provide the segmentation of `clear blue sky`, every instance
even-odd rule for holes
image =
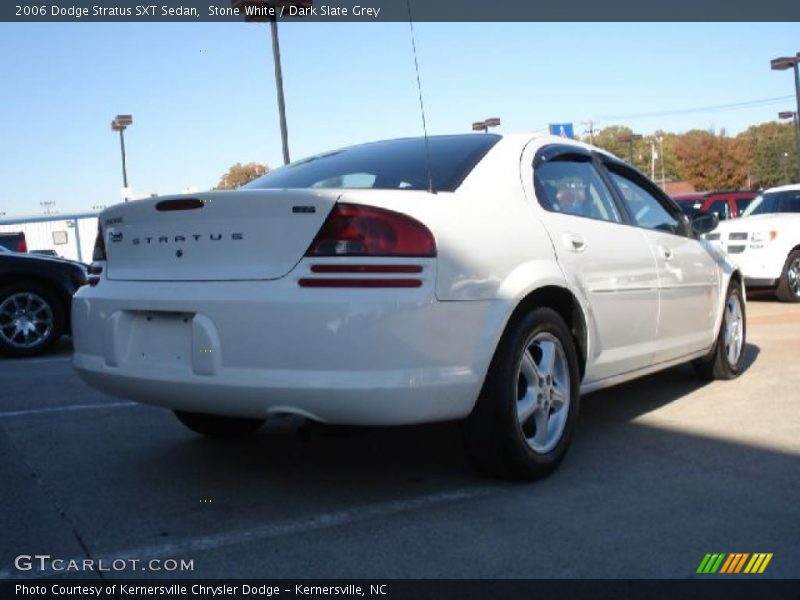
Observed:
[[[121,174],[118,140],[108,126],[115,113],[133,113],[135,122],[126,134],[130,182],[134,192],[175,193],[191,186],[206,190],[234,162],[260,161],[276,166],[282,163],[268,26],[249,24],[16,24],[0,23],[0,211],[9,215],[39,213],[42,200],[55,200],[61,213],[120,201]],[[645,134],[660,128],[676,131],[712,127],[736,134],[750,125],[775,119],[777,111],[793,109],[793,99],[761,106],[652,118],[621,118],[627,115],[711,106],[794,95],[791,73],[769,71],[769,58],[800,51],[800,24],[420,24],[415,25],[429,133],[467,132],[472,121],[496,115],[504,120],[500,132],[540,130],[550,122],[597,120],[599,126],[622,122]],[[332,24],[288,23],[280,25],[291,150],[293,158],[363,141],[419,134],[421,129],[408,23]]]

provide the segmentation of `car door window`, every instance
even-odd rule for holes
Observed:
[[[713,202],[709,207],[709,212],[712,212],[718,215],[720,221],[728,219],[730,217],[729,212],[729,207],[727,199],[721,199]]]
[[[597,219],[613,222],[622,222],[610,191],[604,183],[593,163],[588,159],[581,157],[560,158],[540,164],[535,168],[534,179],[537,196],[541,205],[547,210],[588,218]]]
[[[752,202],[752,198],[736,198],[735,201],[738,215],[741,215],[748,206]]]
[[[655,195],[630,177],[615,169],[609,171],[612,179],[618,188],[632,219],[636,225],[649,229],[657,230],[675,234],[683,234],[683,226],[676,216],[670,213],[661,203]]]

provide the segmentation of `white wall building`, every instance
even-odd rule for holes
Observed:
[[[0,219],[0,232],[25,232],[28,251],[45,250],[53,250],[61,257],[86,263],[91,263],[93,249],[98,227],[97,211],[85,213],[41,215],[22,217],[12,217]]]

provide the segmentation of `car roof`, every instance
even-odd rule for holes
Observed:
[[[800,184],[789,184],[787,185],[779,186],[767,189],[763,193],[779,192],[786,191],[795,191],[800,190]]]
[[[750,190],[718,190],[716,191],[707,191],[687,193],[679,194],[672,196],[674,200],[680,201],[697,200],[703,200],[718,195],[752,194],[754,196],[758,194],[758,191]]]

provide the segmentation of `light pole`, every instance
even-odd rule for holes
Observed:
[[[617,140],[623,143],[628,143],[629,147],[629,162],[633,165],[633,148],[634,142],[643,139],[641,134],[632,133],[629,135],[620,136]]]
[[[651,149],[651,180],[655,180],[655,166],[657,157],[658,157],[655,146],[656,144],[656,139],[651,137],[650,141]]]
[[[793,57],[781,57],[771,60],[771,70],[787,70],[791,67],[794,72],[796,99],[796,113],[800,113],[800,75],[798,62],[800,64],[800,52]],[[797,163],[797,174],[798,182],[800,182],[800,131],[797,118],[795,118],[796,151],[797,155],[796,159]]]
[[[483,121],[473,122],[472,125],[472,131],[483,131],[487,134],[490,127],[495,127],[499,126],[501,122],[500,118],[488,118]]]
[[[123,180],[123,197],[127,203],[129,190],[128,185],[125,148],[124,139],[124,131],[128,126],[132,124],[132,115],[117,115],[111,123],[111,130],[119,132],[121,153]]]
[[[788,119],[793,119],[795,141],[798,152],[800,153],[800,124],[798,121],[798,113],[795,111],[782,111],[778,113],[778,118],[783,120]],[[800,165],[800,158],[800,154],[798,154],[798,164]],[[800,167],[798,165],[798,175],[800,178]]]
[[[272,45],[273,56],[279,116],[284,165],[290,162],[288,142],[288,132],[285,109],[285,100],[284,96],[283,83],[277,22],[276,18],[273,16],[268,20],[270,21]]]
[[[312,0],[231,0],[231,6],[244,16],[246,22],[260,22],[269,21],[270,25],[275,78],[283,158],[284,164],[288,164],[290,160],[288,141],[288,131],[286,114],[279,40],[277,22],[278,15],[283,13],[283,8],[288,8],[289,16],[306,16],[312,5]]]

